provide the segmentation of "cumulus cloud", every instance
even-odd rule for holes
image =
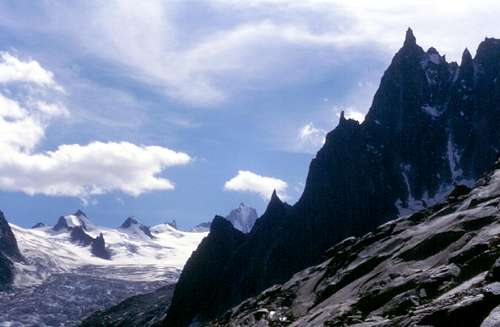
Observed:
[[[15,82],[29,82],[38,85],[53,88],[62,92],[62,87],[55,82],[53,73],[44,69],[36,60],[22,61],[16,57],[7,52],[0,52],[0,83]]]
[[[69,118],[69,112],[63,104],[51,101],[52,97],[38,99],[45,93],[33,92],[33,94],[20,94],[14,99],[0,92],[0,152],[0,189],[8,191],[19,191],[30,195],[39,194],[54,196],[72,196],[86,199],[90,196],[118,191],[134,196],[150,191],[174,189],[174,185],[170,180],[160,175],[166,167],[189,164],[191,158],[186,154],[158,146],[135,145],[127,142],[92,142],[86,145],[72,144],[59,145],[54,151],[35,151],[45,137],[45,131],[53,119]],[[4,74],[0,83],[11,93],[16,92],[8,89],[11,82],[28,83],[32,88],[36,86],[51,89],[57,92],[62,88],[54,81],[52,73],[44,69],[35,61],[24,62],[8,54],[4,54],[4,58],[13,63],[8,74]]]
[[[309,123],[300,128],[297,138],[298,138],[297,143],[298,147],[302,150],[306,152],[314,153],[324,144],[327,131],[323,129],[315,127],[314,123]]]
[[[83,146],[77,144],[61,145],[54,151],[32,154],[1,147],[3,152],[7,151],[8,156],[3,155],[0,159],[0,188],[11,191],[21,191],[31,195],[40,194],[59,196],[71,196],[83,198],[93,195],[103,194],[113,191],[120,191],[133,196],[137,196],[145,192],[159,190],[171,190],[175,187],[170,180],[157,176],[166,167],[189,164],[190,158],[187,154],[156,146],[138,146],[127,142],[113,143],[94,142]]]
[[[288,188],[288,184],[284,181],[278,178],[262,176],[250,171],[240,170],[236,176],[225,182],[224,189],[228,191],[250,192],[259,194],[264,199],[269,199],[275,189],[280,198],[285,199],[287,198],[286,189]]]

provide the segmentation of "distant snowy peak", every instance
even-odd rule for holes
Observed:
[[[210,230],[211,223],[210,221],[208,222],[204,222],[197,225],[190,229],[192,230],[189,231],[197,233],[205,232],[209,232]]]
[[[91,224],[86,215],[81,210],[77,210],[74,214],[67,215],[65,216],[61,216],[56,224],[52,229],[55,231],[69,230],[75,227],[81,227],[85,230],[88,230]]]
[[[130,234],[139,235],[144,235],[150,238],[154,238],[149,227],[144,225],[140,223],[133,217],[128,217],[120,227],[121,230],[125,231]]]
[[[253,227],[258,217],[257,211],[254,208],[247,206],[243,202],[235,209],[231,210],[231,212],[224,218],[230,222],[233,226],[235,228],[244,233],[249,233]],[[209,232],[211,227],[212,221],[201,223],[193,227],[190,231],[193,232]]]
[[[258,217],[256,209],[247,206],[243,203],[240,203],[239,207],[231,211],[225,218],[231,222],[234,227],[244,233],[249,233]]]

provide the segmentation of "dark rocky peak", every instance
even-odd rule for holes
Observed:
[[[196,250],[186,263],[183,272],[175,289],[174,300],[169,308],[165,323],[166,326],[186,326],[190,324],[195,316],[206,309],[209,303],[214,303],[218,284],[223,286],[225,264],[230,260],[233,252],[246,239],[246,235],[233,227],[231,223],[221,216],[215,216],[211,224],[210,233],[200,244]],[[204,320],[207,317],[200,317]]]
[[[345,116],[344,111],[341,111],[340,117],[339,118],[338,129],[347,129],[345,130],[353,129],[357,128],[360,124],[357,120],[351,119],[346,119]]]
[[[30,228],[34,229],[46,227],[48,226],[44,223],[40,222],[38,223],[37,223]]]
[[[236,230],[233,226],[230,221],[221,216],[216,215],[211,223],[210,228],[210,234],[213,235],[223,235],[232,233]]]
[[[465,48],[465,49],[463,52],[461,62],[461,67],[464,66],[472,65],[473,61],[472,55],[468,49],[469,48]]]
[[[411,28],[408,28],[406,32],[404,43],[404,47],[413,47],[417,46],[416,39]]]
[[[432,47],[431,47],[427,50],[427,54],[430,55],[436,55],[440,56],[440,55],[436,48]]]
[[[372,102],[372,106],[365,119],[366,125],[376,126],[375,122],[379,126],[396,131],[406,128],[419,115],[423,117],[421,107],[427,104],[434,105],[437,101],[439,105],[445,100],[442,94],[449,88],[441,82],[448,81],[450,73],[447,64],[429,65],[433,58],[414,42],[413,32],[407,33],[407,39],[404,46],[396,53],[383,76],[379,87]]]
[[[139,224],[137,220],[133,217],[128,217],[122,224],[120,227],[125,229],[131,227],[133,225],[137,225]]]
[[[53,228],[54,231],[59,231],[64,230],[69,228],[68,224],[64,216],[60,216],[56,224]]]
[[[500,39],[490,38],[484,38],[486,39],[479,44],[476,54],[475,59],[479,64],[490,65],[498,65],[498,59],[500,56]]]
[[[91,236],[86,233],[81,226],[76,226],[78,227],[71,228],[70,237],[72,242],[81,246],[87,246],[91,244],[94,240]]]
[[[449,69],[448,64],[444,55],[442,57],[435,47],[431,47],[427,50],[426,54],[427,56],[424,66],[431,66],[444,65],[447,70]]]
[[[340,114],[339,120],[339,124],[338,124],[339,126],[345,124],[346,122],[346,120],[344,110],[342,110]]]
[[[120,228],[124,229],[133,230],[135,226],[137,228],[141,231],[147,236],[151,238],[155,238],[154,237],[151,232],[149,227],[144,225],[140,223],[133,217],[128,217],[120,227]]]
[[[0,256],[2,254],[15,261],[23,261],[24,259],[18,247],[17,241],[14,234],[11,229],[9,224],[6,219],[2,211],[0,211]]]
[[[460,87],[464,86],[464,83],[471,84],[474,82],[474,72],[475,70],[474,65],[474,61],[470,52],[467,48],[466,48],[463,53],[458,73],[457,81],[458,81]]]
[[[177,229],[177,224],[175,219],[171,220],[173,221],[167,222],[165,223],[175,229]]]
[[[492,88],[493,85],[498,85],[498,80],[500,73],[500,39],[486,38],[478,47],[474,61],[477,65],[477,69],[483,76],[483,88]]]
[[[59,231],[70,230],[75,227],[81,226],[84,230],[87,230],[87,226],[85,221],[87,220],[85,215],[78,211],[74,214],[65,216],[60,216],[56,224],[52,229],[55,231]]]
[[[266,216],[271,215],[280,214],[284,213],[285,210],[291,206],[287,204],[288,203],[282,201],[277,194],[276,190],[273,191],[273,192],[270,200],[264,214]]]
[[[416,39],[410,27],[406,33],[405,40],[402,47],[398,52],[395,57],[396,61],[414,60],[415,58],[419,58],[425,54],[424,50],[417,44]]]
[[[111,259],[111,255],[109,251],[106,247],[104,237],[102,233],[100,233],[98,237],[92,241],[91,246],[91,253],[95,256],[104,259],[109,260]]]

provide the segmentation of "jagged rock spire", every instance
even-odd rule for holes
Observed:
[[[269,205],[278,203],[281,204],[282,204],[282,202],[278,195],[277,194],[276,190],[274,190],[271,197]]]
[[[427,53],[431,55],[434,54],[439,55],[439,53],[436,48],[432,47],[430,47],[427,51]]]
[[[121,228],[129,228],[131,225],[138,224],[138,221],[133,217],[128,217],[122,224],[120,227]]]
[[[346,122],[346,120],[344,110],[342,110],[340,114],[339,123],[339,125],[341,125]]]
[[[406,32],[406,34],[404,44],[405,47],[409,46],[413,46],[416,45],[416,39],[411,28],[409,27]]]
[[[111,255],[107,249],[106,248],[105,240],[104,237],[102,233],[100,233],[98,237],[92,241],[91,246],[91,252],[94,256],[102,258],[107,260],[111,259]]]
[[[463,52],[461,61],[461,65],[462,67],[465,63],[466,64],[472,63],[472,56],[468,48],[465,48],[464,52]]]

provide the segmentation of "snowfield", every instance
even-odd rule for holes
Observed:
[[[209,233],[182,232],[165,223],[149,228],[151,237],[142,230],[140,224],[133,224],[127,228],[109,228],[95,225],[84,215],[72,214],[63,217],[68,227],[56,231],[50,226],[31,229],[27,229],[11,224],[11,228],[17,239],[20,250],[27,259],[27,264],[15,263],[16,272],[13,291],[0,293],[0,327],[7,326],[74,326],[84,317],[100,309],[114,305],[131,296],[152,291],[168,284],[176,282],[185,263],[201,241]],[[70,229],[77,227],[83,227],[86,234],[94,238],[103,233],[107,251],[111,253],[111,260],[102,259],[93,255],[90,250],[90,246],[80,246],[70,238]]]

